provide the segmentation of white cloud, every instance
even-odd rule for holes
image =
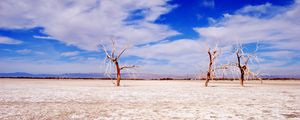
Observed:
[[[187,54],[189,55],[194,54],[198,54],[200,51],[202,47],[199,41],[190,40],[186,39],[181,39],[183,40],[177,40],[172,42],[168,42],[160,43],[155,45],[147,46],[140,48],[135,48],[131,50],[128,54],[139,56],[145,58],[167,59],[172,60],[170,59],[174,59],[170,57],[180,57],[180,55],[184,55]],[[174,60],[176,60],[175,58]],[[152,52],[149,52],[150,51]]]
[[[255,6],[250,5],[246,6],[241,9],[236,11],[235,13],[238,14],[246,15],[251,16],[263,18],[266,18],[273,17],[279,14],[283,13],[288,10],[288,8],[279,6],[275,6],[270,3],[268,3],[264,4]]]
[[[170,11],[174,6],[168,6],[165,0],[138,1],[124,0],[120,1],[116,0],[105,0],[98,2],[96,0],[74,1],[66,1],[56,0],[50,1],[42,0],[38,1],[30,0],[19,1],[11,0],[5,0],[0,2],[0,27],[9,28],[19,28],[41,26],[45,28],[44,32],[57,39],[69,44],[77,46],[85,50],[96,50],[97,44],[101,42],[105,44],[113,37],[119,40],[117,45],[124,46],[127,44],[146,44],[150,42],[157,42],[178,33],[165,25],[157,24],[153,22],[161,15]],[[290,54],[289,50],[299,50],[300,12],[299,1],[294,5],[287,8],[275,6],[268,3],[263,5],[253,6],[247,6],[239,10],[233,14],[224,14],[224,18],[220,20],[210,19],[211,27],[194,28],[202,37],[198,40],[190,40],[186,39],[169,42],[160,42],[156,44],[143,47],[135,47],[126,51],[123,57],[127,57],[131,55],[142,58],[141,60],[133,61],[141,66],[137,69],[142,72],[162,73],[177,73],[181,74],[188,73],[197,73],[201,70],[206,70],[208,62],[207,49],[208,46],[213,47],[216,43],[220,45],[224,54],[229,55],[225,52],[230,50],[237,40],[246,43],[251,43],[259,41],[264,44],[268,44],[270,48],[277,50],[277,53],[271,51],[264,56],[272,56]],[[64,68],[63,70],[70,72],[77,71],[98,71],[94,64],[66,64],[60,63],[61,66],[43,64],[44,67],[55,69]],[[144,15],[142,19],[131,21],[125,21],[131,14],[139,10],[143,12],[135,14]],[[263,62],[264,69],[273,69],[277,65],[282,65],[286,62],[276,61],[268,64]],[[217,59],[217,62],[231,61],[236,59],[234,55],[227,56],[223,55]],[[68,56],[78,60],[79,51],[62,53],[61,56]],[[204,1],[203,5],[214,6],[214,1]],[[37,67],[34,63],[27,64],[27,66],[32,66],[37,69],[43,69],[43,67]],[[287,52],[279,52],[284,48]],[[34,37],[44,39],[44,37],[36,36]],[[14,68],[18,70],[23,68]],[[279,67],[278,70],[283,70]]]
[[[4,37],[0,36],[0,44],[21,44],[22,42],[18,40],[13,39],[6,37]]]
[[[61,53],[61,56],[68,57],[76,56],[80,53],[77,51],[74,51],[70,52],[65,52]]]
[[[20,50],[15,51],[20,54],[28,54],[32,52],[32,50],[28,49],[24,49]]]
[[[0,69],[0,72],[6,72],[4,73],[11,72],[23,72],[39,74],[49,73],[52,74],[71,73],[87,73],[104,72],[105,67],[104,69],[103,65],[102,67],[99,61],[93,61],[89,60],[83,61],[79,63],[67,62],[69,63],[64,62],[54,61],[40,62],[42,61],[33,61],[15,60],[11,60],[1,59],[0,66],[2,68],[6,68],[4,69]]]
[[[280,59],[293,58],[299,56],[300,56],[300,53],[293,51],[283,50],[279,50],[281,51],[273,51],[261,52],[259,53],[261,57],[262,56],[267,57],[271,57],[276,59]]]
[[[206,48],[204,42],[196,41],[197,40],[181,39],[183,40],[179,40],[168,42],[163,42],[153,45],[141,47],[135,47],[137,48],[130,49],[124,54],[127,55],[132,55],[137,56],[144,59],[140,61],[139,62],[140,66],[142,66],[138,69],[144,72],[155,73],[159,73],[164,70],[164,73],[176,74],[193,73],[197,73],[203,68],[202,65],[206,66],[207,54]]]
[[[214,8],[215,4],[214,0],[202,0],[202,4],[201,2],[202,6],[207,7]]]
[[[45,33],[66,43],[77,46],[82,49],[87,50],[97,50],[97,46],[100,42],[105,44],[111,37],[115,37],[122,44],[132,44],[136,45],[161,40],[167,37],[178,34],[177,32],[171,29],[167,25],[155,24],[153,21],[157,19],[161,15],[170,11],[174,6],[168,5],[166,0],[137,1],[125,0],[120,1],[118,0],[78,0],[74,1],[70,0],[69,1],[55,0],[50,1],[48,0],[26,0],[22,1],[14,0],[3,0],[0,4],[0,27],[9,28],[19,28],[41,26],[45,28]],[[136,10],[145,10],[143,18],[133,23],[125,20]]]
[[[285,12],[281,14],[277,14],[270,18],[262,18],[255,16],[249,16],[245,13],[248,11],[259,13],[261,11],[265,12],[264,6],[270,9],[271,5],[267,3],[266,5],[254,6],[243,8],[242,11],[232,15],[228,14],[225,14],[223,19],[214,25],[210,27],[194,28],[200,35],[208,40],[213,41],[217,41],[220,43],[226,44],[231,43],[235,43],[239,41],[246,44],[255,42],[259,41],[268,44],[275,44],[281,41],[286,41],[282,44],[288,44],[292,45],[299,44],[300,33],[299,35],[300,25],[298,21],[297,21],[300,17],[300,5],[298,4],[293,6]],[[273,9],[278,8],[277,6]],[[294,49],[293,47],[289,49]]]
[[[136,1],[128,0],[100,0],[102,1],[94,0],[74,1],[70,0],[66,1],[56,0],[51,1],[47,0],[26,0],[22,1],[14,0],[4,0],[0,2],[0,28],[30,28],[40,26],[45,28],[44,32],[52,37],[33,36],[34,38],[43,39],[50,39],[54,38],[63,42],[69,45],[74,45],[85,50],[97,50],[97,44],[101,42],[104,44],[109,43],[111,38],[117,39],[120,46],[129,44],[133,45],[144,44],[151,42],[159,41],[179,33],[169,28],[168,26],[154,23],[155,20],[159,18],[160,15],[165,14],[175,7],[167,4],[167,0]],[[139,10],[143,10],[142,19],[127,21],[127,19],[132,17],[132,13]],[[62,56],[66,56],[75,58],[78,52],[67,52],[60,55]],[[28,64],[26,65],[38,69],[42,69],[33,64]],[[88,69],[92,71],[96,69]]]
[[[282,70],[284,69],[279,67],[293,60],[283,59],[282,56],[292,59],[300,55],[295,53],[295,51],[299,52],[300,36],[300,23],[299,25],[300,17],[300,5],[298,1],[293,5],[288,7],[284,7],[274,6],[269,3],[263,5],[253,6],[247,6],[239,10],[233,14],[224,14],[224,18],[216,22],[209,27],[205,27],[195,28],[194,30],[198,32],[203,40],[210,42],[210,44],[218,44],[221,46],[232,46],[241,43],[245,44],[258,42],[262,44],[267,47],[260,47],[260,50],[270,50],[267,52],[259,52],[260,57],[272,57],[272,60],[268,60],[264,59],[259,67],[265,72],[271,71],[275,73],[274,70]],[[293,63],[288,63],[293,65],[298,66],[300,64]],[[228,60],[234,61],[234,58],[229,58]],[[289,66],[286,66],[288,71]]]
[[[55,40],[55,38],[54,37],[46,36],[35,36],[37,35],[33,36],[33,37],[38,39],[42,39]]]

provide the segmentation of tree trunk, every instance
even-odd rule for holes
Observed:
[[[240,82],[241,86],[244,86],[244,75],[245,69],[244,71],[244,66],[241,65],[241,57],[239,52],[241,51],[237,51],[236,55],[238,60],[238,64],[237,62],[238,66],[238,68],[239,68],[241,73],[240,76],[241,74],[240,78]]]
[[[209,86],[208,85],[209,80],[211,79],[212,69],[212,64],[213,64],[211,59],[210,58],[209,70],[208,68],[207,77],[205,83],[205,87]]]
[[[207,76],[205,83],[205,87],[209,86],[208,85],[208,83],[210,79],[210,71],[209,73],[208,71]]]
[[[206,79],[205,83],[205,87],[209,86],[208,85],[208,83],[211,78],[212,70],[213,58],[211,57],[213,57],[210,52],[210,48],[208,52],[210,62],[209,65],[209,66]]]
[[[241,86],[244,86],[244,71],[245,70],[241,69],[241,75],[240,82]]]
[[[121,77],[121,73],[120,70],[121,72],[119,65],[117,61],[114,62],[116,67],[117,73],[117,75],[116,86],[120,86]]]

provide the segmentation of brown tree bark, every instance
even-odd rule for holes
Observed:
[[[238,61],[237,65],[240,71],[240,82],[241,86],[244,86],[244,82],[245,70],[247,69],[246,65],[248,64],[246,62],[245,65],[241,65],[241,59],[242,55],[240,55],[240,50],[238,50],[236,54]]]
[[[208,83],[211,78],[211,74],[213,61],[212,60],[212,56],[210,52],[210,49],[208,52],[210,62],[209,65],[209,69],[208,70],[206,79],[205,83],[205,87],[209,86],[208,85]]]
[[[209,73],[208,71],[207,76],[205,83],[205,87],[209,86],[208,85],[208,81],[209,82],[211,76],[210,75],[210,71]]]
[[[205,87],[209,86],[208,85],[209,80],[212,79],[212,74],[213,70],[212,66],[214,62],[215,57],[216,59],[216,55],[217,51],[215,49],[212,54],[209,48],[208,50],[209,59],[210,61],[208,71],[207,70],[207,75],[205,83]]]
[[[127,49],[128,48],[124,48],[116,57],[115,55],[116,49],[115,42],[116,41],[112,40],[112,47],[111,54],[109,54],[105,47],[103,46],[105,45],[100,44],[100,45],[105,53],[107,58],[112,62],[115,64],[117,74],[116,78],[117,76],[116,81],[116,86],[120,86],[121,76],[121,71],[122,69],[131,68],[138,67],[134,65],[132,66],[126,66],[120,67],[119,64],[118,60],[119,60],[121,56]]]
[[[117,73],[117,75],[116,86],[120,86],[121,76],[121,69],[120,69],[118,61],[116,61],[114,62],[116,67]]]
[[[240,69],[241,74],[240,78],[240,82],[241,86],[244,86],[244,70]]]

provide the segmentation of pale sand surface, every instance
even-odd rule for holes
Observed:
[[[300,119],[300,81],[265,81],[263,85],[258,81],[246,81],[246,87],[240,87],[238,81],[211,81],[208,88],[202,86],[204,81],[152,81],[148,80],[142,81],[121,81],[121,87],[115,87],[110,80],[57,80],[35,79],[0,79],[0,120],[11,119],[13,120],[18,119],[89,119],[112,119],[121,120],[134,119],[138,120],[143,119],[159,119],[163,120],[174,119],[246,119],[268,119],[272,120],[277,119]]]

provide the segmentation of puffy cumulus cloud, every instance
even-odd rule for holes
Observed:
[[[255,42],[260,41],[267,44],[275,44],[284,41],[283,45],[284,44],[291,44],[289,45],[300,44],[298,39],[300,36],[299,32],[300,30],[300,25],[298,21],[300,17],[300,4],[298,3],[288,8],[281,8],[287,10],[284,12],[276,12],[277,14],[272,17],[268,18],[262,18],[258,16],[246,14],[249,12],[257,14],[266,13],[266,10],[271,10],[280,8],[277,6],[271,6],[268,2],[266,5],[254,6],[248,6],[240,10],[236,13],[231,15],[232,14],[224,14],[224,18],[215,24],[209,27],[195,28],[195,29],[202,37],[212,41],[217,41],[220,43],[235,43],[239,41],[246,44]],[[272,13],[272,15],[274,11],[267,11]]]
[[[274,6],[270,3],[267,3],[265,4],[254,6],[249,5],[244,7],[243,8],[236,11],[235,13],[237,14],[241,14],[249,16],[259,17],[262,18],[266,18],[273,17],[281,13],[283,13],[288,10],[288,8],[279,6]]]
[[[260,50],[269,50],[266,52],[260,51],[258,55],[261,55],[257,58],[261,60],[259,66],[262,71],[266,74],[278,70],[282,70],[285,68],[290,71],[291,66],[299,66],[299,64],[293,60],[281,59],[283,55],[292,59],[299,59],[299,55],[295,53],[300,51],[299,47],[297,47],[300,43],[300,32],[300,23],[299,25],[300,17],[300,4],[298,0],[293,5],[286,7],[282,7],[271,5],[269,2],[263,5],[253,6],[247,6],[239,10],[232,14],[224,14],[224,17],[208,27],[193,28],[200,34],[201,38],[207,41],[211,44],[218,44],[223,47],[231,47],[235,45],[240,43],[248,45],[255,43],[262,43],[266,47],[260,47]],[[233,58],[227,57],[228,60],[234,60],[234,56]],[[273,59],[265,59],[270,57]],[[224,59],[221,56],[220,59]]]
[[[21,44],[22,42],[23,41],[16,40],[11,38],[5,37],[0,36],[0,44]]]
[[[191,73],[198,73],[201,68],[202,65],[206,65],[205,61],[208,60],[206,48],[205,50],[205,43],[197,40],[183,39],[180,40],[172,41],[158,43],[154,45],[152,45],[141,47],[137,47],[130,49],[131,50],[124,55],[131,56],[137,56],[141,58],[143,58],[139,63],[143,65],[139,68],[139,70],[148,72],[153,73],[159,73],[164,70],[164,73],[176,74]]]
[[[175,58],[176,57],[181,57],[177,55],[192,54],[196,54],[201,51],[201,46],[199,41],[192,40],[186,39],[181,39],[183,40],[179,40],[168,42],[163,42],[152,45],[141,47],[131,49],[131,51],[129,54],[135,55],[138,56],[145,58],[152,58],[169,59],[173,59],[169,57],[171,57]],[[146,53],[148,54],[145,54]]]
[[[151,43],[157,43],[146,46],[138,47],[136,46],[125,52],[121,62],[137,63],[140,66],[137,71],[149,73],[176,73],[180,74],[189,73],[197,73],[202,70],[205,71],[208,65],[207,47],[213,48],[217,43],[223,53],[217,60],[217,64],[223,62],[232,61],[236,59],[234,54],[229,53],[233,46],[238,41],[245,43],[253,43],[259,41],[267,45],[272,50],[267,53],[261,53],[268,57],[272,57],[277,54],[295,54],[289,50],[299,50],[299,33],[300,9],[298,0],[294,5],[287,7],[282,7],[274,6],[268,3],[263,5],[255,6],[247,6],[237,11],[233,14],[224,14],[224,18],[220,20],[211,20],[212,25],[208,27],[194,28],[201,35],[198,40],[183,39],[179,40],[163,42],[156,42],[178,33],[165,25],[153,23],[159,16],[168,12],[175,6],[168,6],[165,0],[150,0],[146,1],[136,0],[124,0],[120,1],[114,0],[104,0],[100,1],[92,0],[80,0],[76,1],[70,0],[51,0],[53,1],[41,0],[37,1],[31,0],[18,1],[14,0],[4,0],[0,2],[0,27],[7,28],[19,28],[41,26],[45,28],[44,32],[51,37],[44,37],[34,36],[40,39],[55,39],[60,40],[68,44],[75,45],[85,50],[96,50],[98,43],[109,44],[111,37],[118,39],[117,44],[123,47],[127,44],[137,45]],[[55,65],[49,65],[43,64],[37,67],[34,63],[18,62],[11,62],[22,65],[26,63],[26,66],[36,68],[35,70],[44,69],[42,65],[54,72],[63,66],[62,72],[94,72],[99,70],[95,65],[101,63],[95,62],[80,64],[76,63],[68,64],[60,63],[59,66]],[[287,63],[279,60],[272,60],[275,62],[261,58],[263,62],[261,69],[283,70],[283,68],[273,66],[283,65]],[[138,57],[138,60],[126,60],[126,57],[133,57]],[[7,64],[1,64],[4,66],[11,63],[7,62]],[[285,50],[280,52],[281,48]],[[14,68],[18,70],[23,68]],[[295,66],[299,66],[298,62]]]
[[[232,49],[232,46],[212,46],[208,41],[196,39],[197,40],[187,39],[179,39],[181,40],[162,42],[156,44],[140,47],[136,47],[131,49],[123,55],[130,56],[135,56],[143,58],[136,63],[140,66],[138,70],[143,72],[154,73],[162,73],[175,74],[183,75],[184,74],[198,74],[203,73],[207,70],[209,58],[208,55],[208,48],[217,49],[221,59],[216,59],[215,64],[225,64],[230,60],[234,59],[235,56],[228,52]]]
[[[0,28],[24,28],[40,26],[45,28],[44,32],[49,35],[68,44],[74,45],[85,50],[96,50],[99,42],[105,44],[112,36],[119,40],[119,43],[124,44],[124,43],[136,45],[161,40],[167,37],[178,34],[178,33],[165,25],[155,24],[154,21],[159,18],[159,16],[168,12],[174,7],[167,4],[167,0],[153,0],[149,1],[133,0],[87,0],[37,0],[24,0],[20,1],[16,0],[3,0],[0,4]],[[143,11],[141,19],[127,20],[136,14],[142,14],[136,11]]]

